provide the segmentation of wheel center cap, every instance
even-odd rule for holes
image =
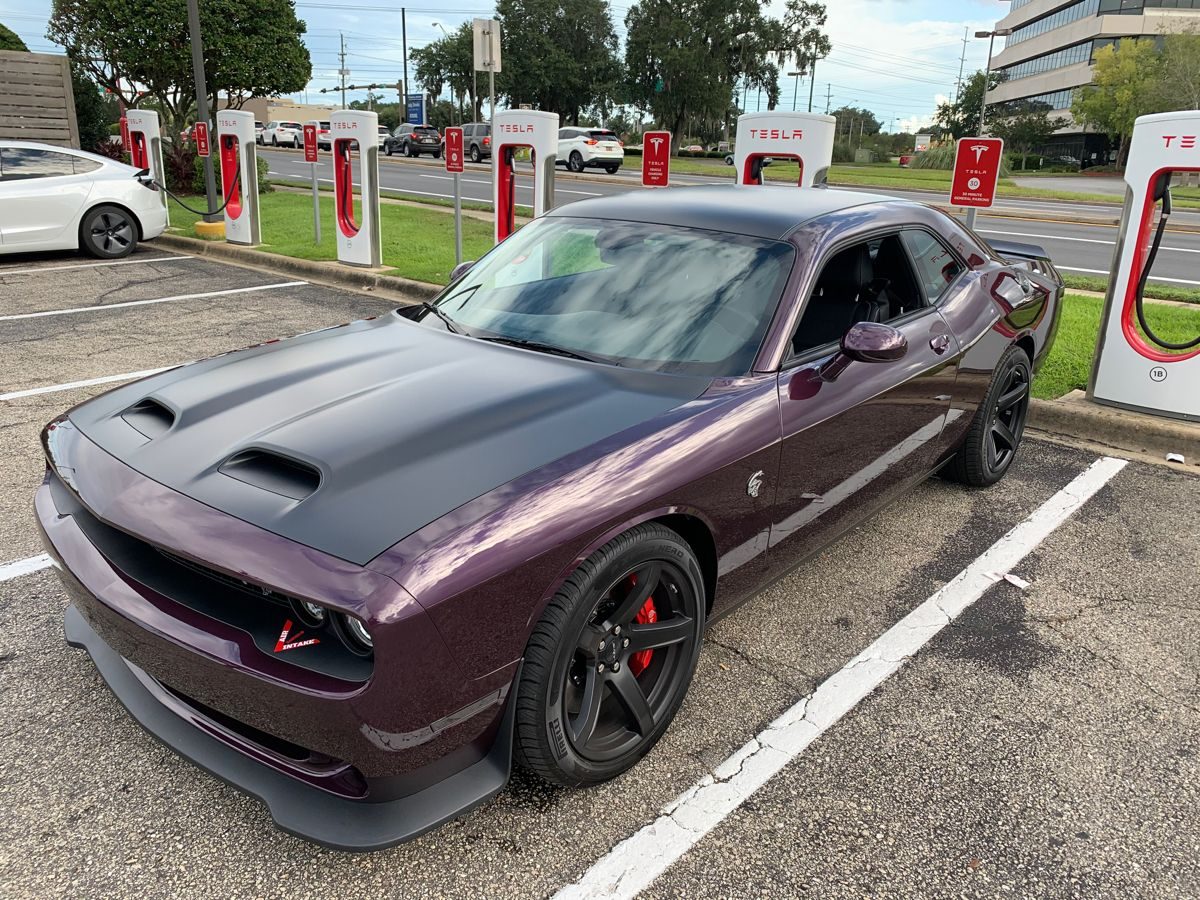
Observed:
[[[611,668],[613,664],[618,662],[620,658],[621,643],[620,638],[610,634],[605,641],[604,649],[599,655],[601,661]]]

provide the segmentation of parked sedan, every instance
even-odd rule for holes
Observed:
[[[298,149],[303,148],[303,132],[302,123],[295,121],[277,121],[268,123],[264,129],[263,136],[263,143],[273,146],[286,146]]]
[[[38,143],[3,140],[0,149],[0,253],[79,249],[100,259],[115,259],[132,253],[139,240],[150,240],[160,235],[168,224],[163,194],[151,183],[148,173],[106,157],[72,149]]]
[[[1037,248],[1015,247],[1002,257],[952,218],[924,205],[859,193],[732,185],[624,194],[559,206],[514,234],[472,268],[464,264],[434,302],[193,363],[113,390],[52,421],[42,435],[48,464],[36,513],[68,593],[67,640],[90,653],[104,679],[143,726],[200,767],[264,800],[283,829],[336,848],[375,849],[414,837],[503,789],[513,760],[554,785],[582,786],[610,780],[634,766],[667,731],[692,681],[708,621],[729,612],[936,470],[974,487],[1002,479],[1020,449],[1032,377],[1052,346],[1063,283]],[[837,611],[834,585],[822,602]]]
[[[383,150],[389,157],[395,153],[410,157],[418,157],[423,153],[428,153],[435,158],[440,158],[442,153],[442,138],[437,128],[426,125],[416,125],[405,123],[398,126],[383,142]]]
[[[603,168],[610,174],[614,174],[620,169],[624,156],[623,144],[615,133],[606,129],[569,127],[560,129],[558,136],[558,147],[556,163],[566,165],[571,172],[582,172],[586,168]]]

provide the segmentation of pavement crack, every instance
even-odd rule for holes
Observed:
[[[805,684],[801,681],[797,681],[781,675],[777,672],[778,664],[752,656],[740,648],[710,636],[706,638],[706,643],[726,651],[757,671],[774,681],[790,688],[804,688]]]

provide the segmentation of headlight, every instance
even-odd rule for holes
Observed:
[[[371,652],[373,645],[372,637],[361,620],[347,615],[341,615],[340,620],[343,634],[350,649],[364,655]]]
[[[308,601],[296,599],[292,601],[293,610],[303,623],[311,627],[319,627],[325,623],[327,616],[327,610],[318,604]]]

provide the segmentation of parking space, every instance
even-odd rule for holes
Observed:
[[[0,808],[0,884],[13,896],[423,897],[628,896],[632,891],[589,874],[598,859],[636,871],[621,843],[656,822],[663,811],[801,699],[835,682],[861,652],[942,589],[1033,513],[1060,501],[1097,455],[1031,439],[1007,479],[985,492],[931,480],[712,627],[689,698],[664,740],[631,774],[586,792],[550,789],[521,772],[494,802],[410,844],[362,857],[320,849],[275,830],[263,806],[182,761],[139,729],[110,694],[85,654],[65,647],[60,626],[66,600],[53,572],[3,568],[40,553],[29,505],[42,468],[36,435],[47,420],[105,385],[58,389],[60,385],[151,369],[384,311],[386,300],[310,285],[234,267],[147,250],[125,266],[64,270],[82,261],[63,256],[0,266],[0,317],[85,308],[61,315],[0,319],[0,453],[9,464],[0,489]],[[671,862],[644,894],[666,896],[1197,895],[1200,791],[1200,480],[1132,462],[1064,516],[1013,570],[1029,587],[999,582],[751,796],[678,844],[647,844]]]

